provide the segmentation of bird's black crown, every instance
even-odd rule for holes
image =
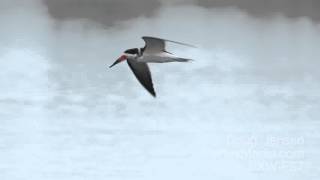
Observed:
[[[125,51],[124,52],[124,53],[131,54],[139,54],[139,52],[138,48],[131,48],[133,49],[129,49]]]

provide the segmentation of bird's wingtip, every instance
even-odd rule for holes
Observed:
[[[152,95],[155,99],[157,96],[155,91],[149,91],[150,95]]]
[[[151,93],[151,94],[155,99],[157,97],[156,93]]]

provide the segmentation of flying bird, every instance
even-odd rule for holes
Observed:
[[[152,77],[147,63],[156,63],[179,62],[187,62],[193,59],[182,58],[175,56],[171,53],[166,50],[166,42],[169,42],[178,44],[191,47],[195,47],[194,46],[187,44],[175,41],[168,40],[154,37],[145,36],[141,38],[145,41],[145,46],[142,48],[134,48],[124,51],[124,54],[119,57],[109,68],[110,68],[117,64],[121,62],[126,61],[136,77],[143,87],[154,97],[156,97],[156,93],[153,86]]]

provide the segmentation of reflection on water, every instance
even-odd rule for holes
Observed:
[[[183,179],[286,179],[319,179],[319,110],[319,74],[317,68],[319,28],[309,19],[292,20],[280,17],[266,21],[250,17],[238,10],[228,9],[209,10],[194,6],[163,7],[161,11],[150,19],[144,18],[133,19],[113,27],[105,28],[87,20],[67,22],[57,29],[55,22],[46,12],[45,7],[34,0],[34,5],[22,6],[21,15],[13,9],[0,15],[4,27],[0,31],[0,64],[2,68],[0,75],[0,179]],[[126,48],[143,46],[143,42],[136,37],[149,33],[199,45],[199,49],[182,49],[170,47],[176,53],[196,59],[194,63],[151,65],[155,84],[159,97],[155,100],[145,92],[135,79],[125,63],[112,70],[106,68]],[[18,22],[33,19],[35,26],[26,26]],[[192,12],[192,16],[185,21],[185,12]],[[195,26],[190,28],[190,20]],[[176,28],[185,30],[177,32]]]

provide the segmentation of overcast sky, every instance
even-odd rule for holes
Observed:
[[[242,0],[186,1],[142,0],[138,1],[122,0],[31,0],[27,2],[15,0],[0,0],[0,7],[0,86],[0,179],[24,179],[28,176],[37,179],[210,179],[319,179],[320,173],[319,145],[320,71],[320,49],[319,2],[312,0],[303,1],[293,0],[264,1]],[[146,35],[160,37],[196,45],[196,49],[170,45],[169,50],[180,56],[195,59],[190,63],[151,64],[150,67],[158,97],[154,100],[138,83],[125,62],[111,69],[107,67],[128,48],[145,46],[141,37]]]

